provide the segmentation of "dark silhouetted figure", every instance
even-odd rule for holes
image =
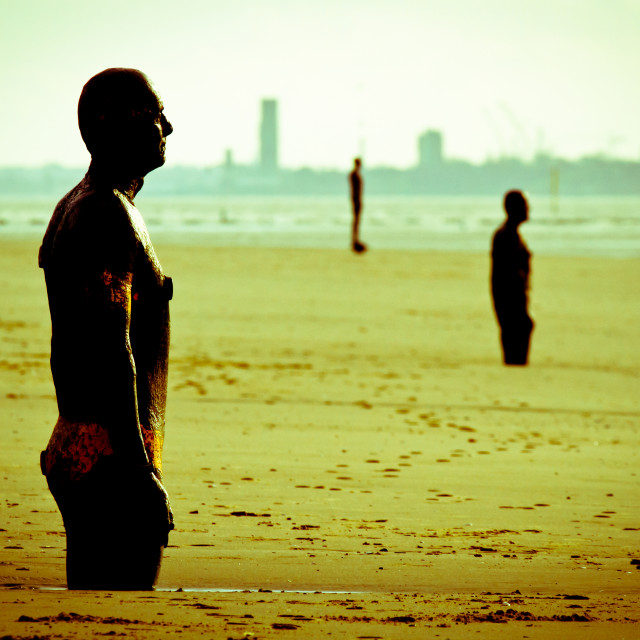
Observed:
[[[359,229],[362,206],[363,180],[360,172],[361,166],[361,158],[354,158],[354,167],[349,176],[350,190],[353,213],[353,218],[351,244],[353,250],[357,253],[363,253],[367,248],[365,244],[360,241],[359,236]]]
[[[530,339],[534,324],[528,312],[528,298],[530,263],[530,252],[518,232],[518,226],[528,220],[528,203],[521,191],[509,191],[504,198],[504,207],[507,217],[502,226],[498,228],[493,237],[492,248],[492,263],[491,284],[494,308],[500,328],[504,363],[508,365],[527,365]]]
[[[57,204],[40,248],[39,263],[44,270],[52,325],[51,368],[56,391],[59,416],[46,450],[41,453],[41,468],[62,515],[67,537],[67,581],[69,589],[152,590],[173,521],[168,496],[161,481],[161,458],[164,430],[169,340],[169,301],[172,296],[172,281],[162,271],[142,219],[133,202],[146,174],[165,163],[165,139],[173,130],[163,112],[162,101],[144,74],[134,69],[108,69],[91,78],[84,87],[78,104],[78,119],[82,137],[91,155],[91,164],[83,180]]]

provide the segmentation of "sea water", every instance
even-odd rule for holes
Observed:
[[[216,246],[254,246],[320,248],[348,248],[350,238],[351,212],[348,199],[335,197],[145,197],[143,192],[135,199],[155,243],[167,242]],[[493,232],[502,222],[504,217],[500,198],[478,197],[395,196],[366,198],[362,215],[361,238],[372,249],[397,249],[488,252]],[[531,250],[538,254],[622,257],[640,257],[640,197],[604,197],[530,198],[530,221],[520,228]],[[55,199],[14,199],[0,199],[0,237],[42,236],[55,205]]]

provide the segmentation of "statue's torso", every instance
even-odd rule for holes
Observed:
[[[171,279],[165,276],[153,249],[144,223],[137,209],[121,192],[98,185],[86,178],[58,204],[44,238],[40,253],[40,265],[45,272],[52,324],[51,363],[60,414],[47,449],[47,464],[73,480],[92,470],[99,461],[114,454],[110,434],[119,425],[119,411],[129,411],[136,403],[141,431],[149,460],[160,470],[165,416],[169,338],[169,315],[168,302],[171,297]],[[128,336],[119,336],[120,320],[127,316]],[[120,337],[127,345],[129,356],[120,347]],[[135,367],[135,385],[132,380],[131,357]]]

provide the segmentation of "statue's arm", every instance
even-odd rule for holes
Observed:
[[[139,480],[131,484],[132,491],[139,491],[141,504],[152,504],[156,506],[149,512],[157,519],[160,529],[165,532],[162,544],[167,545],[166,533],[173,528],[173,516],[166,490],[149,460],[145,448],[139,421],[136,385],[136,367],[130,338],[133,274],[130,269],[117,274],[105,269],[102,274],[101,309],[104,320],[101,324],[104,338],[109,349],[105,356],[105,365],[111,372],[104,399],[109,403],[110,411],[106,426],[109,432],[114,455],[119,459],[121,472]]]
[[[101,378],[105,387],[102,395],[105,406],[106,427],[109,432],[111,443],[114,453],[126,467],[147,467],[149,460],[145,448],[139,421],[136,385],[136,367],[130,337],[133,274],[130,268],[122,270],[112,270],[107,265],[99,276],[96,305],[99,333],[98,339],[103,341],[102,361],[95,364],[104,367],[104,374]]]

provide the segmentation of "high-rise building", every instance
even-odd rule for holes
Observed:
[[[443,140],[441,132],[433,130],[428,130],[419,137],[418,142],[418,153],[419,159],[418,163],[420,167],[432,167],[441,165],[443,158]]]
[[[260,129],[260,166],[263,171],[268,172],[275,172],[278,168],[278,146],[277,123],[277,101],[274,99],[262,99],[262,113]]]

